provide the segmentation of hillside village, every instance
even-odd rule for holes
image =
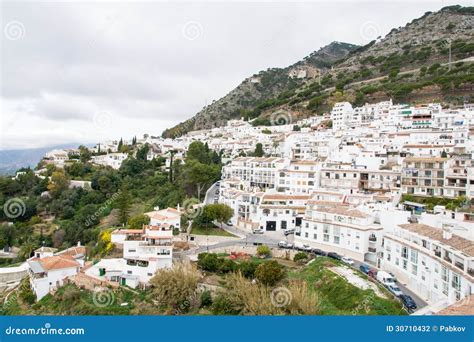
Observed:
[[[163,159],[161,168],[169,172],[175,163],[185,162],[190,145],[199,142],[222,157],[221,179],[207,186],[201,201],[184,202],[173,208],[157,208],[144,214],[149,218],[142,226],[131,229],[118,226],[109,232],[115,254],[90,262],[85,248],[79,244],[62,251],[49,247],[40,247],[26,263],[19,266],[30,279],[30,283],[37,300],[69,283],[91,289],[107,286],[146,289],[157,272],[185,260],[195,262],[202,252],[255,254],[262,243],[273,248],[273,254],[288,257],[302,252],[315,257],[328,256],[347,264],[358,266],[367,273],[389,274],[398,281],[382,285],[400,287],[420,300],[417,314],[435,313],[471,297],[474,293],[474,163],[474,106],[468,104],[455,108],[442,108],[441,104],[410,105],[386,101],[355,108],[348,102],[336,103],[330,113],[293,122],[292,113],[275,113],[274,126],[255,126],[245,120],[230,120],[225,127],[192,132],[175,139],[146,136],[129,143],[137,151],[146,146],[146,160]],[[191,230],[194,213],[214,203],[223,204],[232,209],[232,217],[216,226],[217,230],[226,230],[229,236],[200,235]],[[90,149],[92,164],[119,170],[122,163],[136,152],[120,152],[128,143],[121,140],[101,143]],[[56,150],[46,154],[42,166],[50,164],[59,169],[75,163],[80,150]],[[91,182],[71,179],[68,186],[91,189]],[[37,177],[44,177],[45,167],[34,172]]]
[[[474,285],[474,183],[473,24],[473,9],[452,5],[414,20],[363,46],[334,42],[285,69],[272,68],[246,78],[235,90],[205,108],[194,117],[158,135],[149,134],[99,142],[95,145],[48,151],[35,168],[21,168],[12,176],[0,176],[0,285],[1,315],[182,315],[429,315],[436,314],[473,315]]]

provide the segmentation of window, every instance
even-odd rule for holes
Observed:
[[[329,241],[329,235],[328,234],[324,234],[323,237],[324,241],[327,242]]]
[[[308,232],[305,232],[305,238],[308,238],[309,235]]]
[[[334,242],[335,244],[339,244],[340,242],[340,237],[338,236],[334,236]]]
[[[287,221],[281,221],[281,229],[287,229]]]
[[[407,270],[407,266],[408,264],[407,260],[402,260],[402,265],[403,269]]]
[[[417,265],[412,264],[412,273],[413,275],[417,275]]]
[[[412,263],[417,264],[418,260],[418,255],[417,251],[413,250],[411,250],[411,261]]]
[[[137,251],[134,249],[129,249],[128,251],[129,253],[133,253]]]
[[[313,234],[313,239],[317,240],[317,234]]]
[[[402,258],[407,259],[408,257],[408,248],[406,247],[402,247],[401,254]]]

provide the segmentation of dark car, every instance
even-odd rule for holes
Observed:
[[[359,270],[365,274],[368,274],[369,270],[370,272],[370,267],[366,264],[362,264],[359,266]]]
[[[376,279],[377,275],[377,270],[375,269],[370,269],[367,274],[370,277],[374,279]]]
[[[327,253],[320,249],[312,249],[311,252],[316,255],[325,256],[327,255]]]
[[[410,295],[402,294],[404,295],[400,295],[399,297],[403,304],[407,309],[409,312],[413,311],[417,309],[417,306],[415,302],[412,297],[408,296]]]
[[[329,252],[328,254],[327,252],[327,256],[334,259],[339,260],[341,260],[342,257],[338,254],[334,252]]]

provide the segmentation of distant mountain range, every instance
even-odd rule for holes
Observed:
[[[376,24],[368,22],[360,28],[361,34],[373,40],[363,47],[347,43],[334,42],[314,52],[300,61],[286,68],[271,68],[249,77],[222,98],[205,107],[191,118],[163,132],[163,137],[177,137],[193,130],[208,129],[225,125],[229,119],[238,119],[242,117],[252,121],[255,126],[272,124],[272,116],[279,112],[287,113],[290,119],[294,120],[328,112],[335,102],[347,101],[355,105],[378,102],[392,98],[398,102],[436,102],[459,105],[465,102],[472,102],[474,85],[474,7],[448,6],[437,12],[427,12],[421,17],[413,20],[403,27],[394,28],[384,37],[374,37],[378,34]],[[447,66],[450,50],[452,54],[453,65]]]
[[[45,154],[45,153],[54,149],[76,148],[81,144],[77,143],[69,143],[65,144],[51,146],[40,148],[25,149],[7,150],[0,150],[0,175],[14,175],[17,170],[21,168],[28,167],[34,168],[37,164],[42,158]]]

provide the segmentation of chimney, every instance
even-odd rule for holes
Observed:
[[[442,229],[443,231],[443,239],[444,239],[448,240],[452,238],[452,226],[450,225],[445,224]]]

